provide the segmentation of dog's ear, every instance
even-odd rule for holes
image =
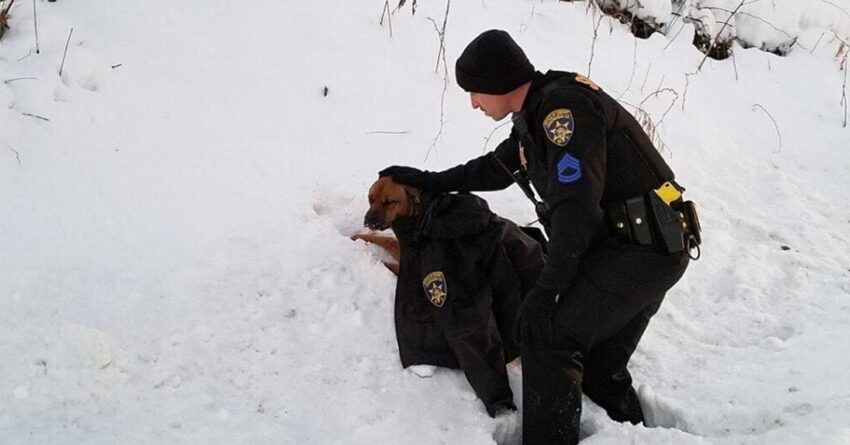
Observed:
[[[417,205],[421,203],[421,191],[411,186],[403,185],[406,196],[409,203]]]

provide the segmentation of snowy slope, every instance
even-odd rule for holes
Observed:
[[[490,420],[460,373],[443,369],[427,380],[399,369],[391,315],[394,280],[371,247],[347,239],[361,227],[367,189],[382,166],[399,163],[440,170],[482,153],[494,124],[468,106],[468,98],[451,81],[446,92],[442,135],[428,152],[440,126],[442,78],[434,69],[439,44],[430,17],[441,23],[446,3],[421,0],[414,16],[407,5],[393,16],[392,31],[378,24],[383,2],[258,2],[247,6],[228,2],[38,2],[39,54],[35,54],[31,3],[17,2],[0,53],[0,143],[0,407],[0,443],[493,443],[516,443],[518,416]],[[669,294],[633,359],[633,373],[658,429],[613,424],[596,406],[586,402],[582,428],[588,444],[850,443],[850,239],[850,153],[850,129],[842,128],[841,88],[844,76],[835,57],[840,44],[825,27],[850,36],[850,1],[761,1],[750,11],[799,36],[798,45],[784,59],[757,49],[736,49],[735,61],[710,61],[693,76],[703,56],[690,44],[690,25],[679,34],[637,41],[617,22],[604,18],[593,44],[595,21],[583,2],[488,0],[451,3],[446,38],[449,68],[468,41],[487,28],[503,28],[513,34],[539,69],[556,68],[584,72],[625,104],[640,105],[658,122],[676,98],[659,129],[665,155],[692,198],[700,203],[705,237],[703,256]],[[484,194],[498,213],[524,224],[535,218],[520,191]],[[773,29],[754,19],[748,39],[776,39]],[[57,75],[69,31],[74,28],[62,76]],[[497,129],[487,149],[508,133],[506,126]],[[519,390],[520,369],[511,366],[512,381]]]

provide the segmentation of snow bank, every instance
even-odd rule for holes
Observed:
[[[35,55],[31,3],[16,3],[10,28],[0,46],[0,259],[0,443],[274,442],[279,443],[518,443],[519,415],[489,420],[461,373],[440,368],[428,379],[400,370],[392,325],[393,278],[372,248],[347,238],[361,227],[367,189],[381,167],[398,162],[438,170],[477,156],[508,132],[483,118],[451,81],[445,94],[443,135],[439,136],[443,79],[433,71],[439,44],[429,17],[441,19],[446,4],[420,1],[415,16],[406,5],[393,16],[393,31],[377,24],[383,2],[264,2],[248,6],[213,0],[200,6],[156,0],[144,2],[37,2],[41,53]],[[588,401],[581,426],[587,443],[846,443],[850,438],[850,391],[847,347],[839,340],[850,334],[848,238],[850,169],[840,93],[844,76],[834,59],[839,43],[825,29],[848,35],[839,1],[798,4],[780,0],[750,4],[759,15],[775,12],[799,39],[787,57],[737,47],[735,61],[708,61],[699,74],[690,76],[703,57],[691,44],[692,24],[677,33],[637,41],[616,20],[605,18],[592,47],[595,22],[581,2],[491,0],[453,3],[445,37],[450,65],[469,40],[487,28],[509,30],[540,69],[555,68],[585,72],[626,105],[650,112],[664,145],[664,154],[701,208],[706,240],[703,257],[669,295],[632,360],[634,376],[656,429],[615,424]],[[485,194],[497,212],[523,224],[535,218],[519,190]],[[735,29],[753,42],[782,42],[773,32],[741,17]],[[648,13],[664,14],[664,2],[643,2]],[[58,72],[68,33],[74,27],[62,76]],[[510,370],[512,385],[519,391],[521,372],[515,363]]]

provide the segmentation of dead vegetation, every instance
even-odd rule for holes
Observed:
[[[7,4],[5,1],[0,1],[0,39],[2,39],[5,34],[5,30],[9,29],[8,22],[10,10],[13,5],[15,0],[9,0]]]

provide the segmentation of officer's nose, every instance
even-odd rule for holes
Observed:
[[[480,107],[480,103],[478,102],[476,97],[474,93],[470,93],[470,100],[471,106],[473,109],[477,109]]]

